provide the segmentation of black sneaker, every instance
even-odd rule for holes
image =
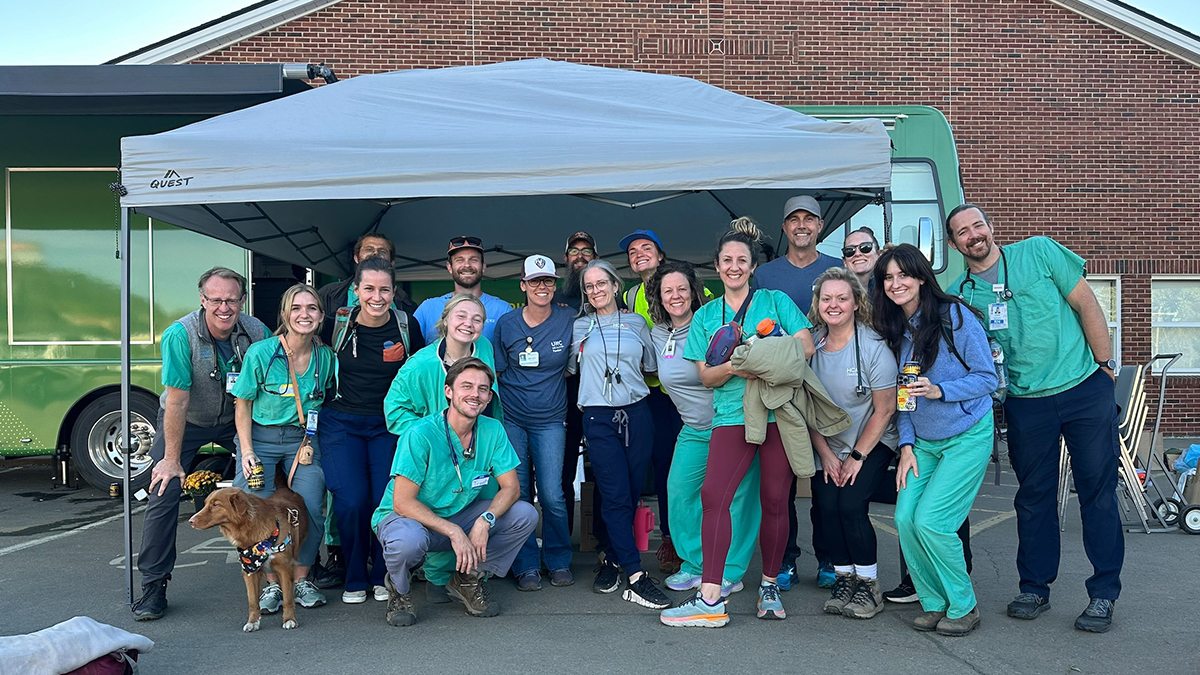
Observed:
[[[1077,630],[1095,633],[1103,633],[1108,631],[1111,627],[1115,601],[1104,599],[1092,598],[1087,607],[1076,620],[1074,626]]]
[[[606,594],[614,592],[620,587],[621,570],[616,564],[608,561],[607,557],[602,554],[599,563],[595,569],[596,575],[593,585],[593,591],[597,593]]]
[[[1007,605],[1007,614],[1009,617],[1027,620],[1031,620],[1036,618],[1042,613],[1050,608],[1050,604],[1049,599],[1033,593],[1021,593],[1012,601]]]
[[[159,619],[163,617],[167,608],[166,589],[168,579],[162,579],[142,586],[143,594],[133,605],[131,609],[136,621],[147,621]]]
[[[330,548],[327,561],[323,563],[319,560],[311,567],[308,578],[318,589],[341,589],[345,583],[345,566],[340,554],[340,548]]]
[[[897,587],[882,594],[886,601],[898,604],[909,604],[917,602],[919,598],[910,577],[906,576]]]
[[[649,574],[643,572],[636,582],[630,581],[622,595],[623,599],[638,605],[653,609],[660,610],[671,606],[671,602],[656,584]]]

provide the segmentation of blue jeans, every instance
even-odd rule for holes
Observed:
[[[304,432],[299,426],[267,426],[254,423],[252,427],[252,450],[264,467],[265,483],[263,490],[250,491],[242,471],[242,455],[240,437],[234,441],[237,448],[237,467],[233,486],[265,499],[274,493],[275,466],[280,465],[286,475],[291,470]],[[311,464],[297,466],[293,478],[291,489],[301,496],[306,506],[308,521],[308,529],[295,559],[296,564],[302,566],[312,566],[324,535],[324,521],[322,512],[325,498],[325,479],[321,464],[321,450],[319,439],[313,438],[314,459]]]
[[[352,414],[326,407],[321,410],[318,432],[323,452],[322,464],[328,489],[332,495],[333,510],[346,567],[345,591],[369,590],[372,585],[384,585],[385,567],[382,548],[370,527],[371,517],[391,483],[390,472],[398,438],[387,431],[385,419],[382,415],[370,416]],[[368,575],[368,557],[373,565]]]
[[[528,426],[506,417],[502,423],[521,463],[516,470],[521,485],[520,500],[533,504],[534,480],[542,514],[542,543],[541,556],[548,570],[569,569],[572,556],[566,504],[562,486],[562,468],[566,430],[562,422],[535,426]],[[517,554],[511,567],[516,576],[541,569],[536,535],[532,533]]]

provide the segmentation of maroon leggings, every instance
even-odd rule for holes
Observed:
[[[750,445],[745,439],[745,426],[717,426],[712,433],[705,477],[701,490],[703,516],[702,527],[703,582],[720,585],[731,540],[731,523],[730,508],[734,495],[758,451],[761,472],[760,491],[762,517],[759,537],[764,574],[768,569],[772,578],[779,569],[789,533],[788,504],[789,492],[794,478],[776,423],[769,423],[765,440],[761,446]]]

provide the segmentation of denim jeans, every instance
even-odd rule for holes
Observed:
[[[566,429],[562,423],[528,426],[506,417],[503,423],[509,439],[521,462],[516,469],[521,488],[520,499],[532,504],[535,480],[537,496],[542,510],[542,548],[540,561],[536,535],[532,533],[517,554],[512,566],[514,575],[540,570],[542,559],[549,570],[567,569],[571,566],[572,556],[570,536],[567,524],[568,516],[561,481]]]

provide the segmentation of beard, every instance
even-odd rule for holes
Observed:
[[[476,272],[470,279],[460,273],[455,272],[450,275],[455,284],[465,289],[470,289],[479,285],[483,276]]]
[[[573,298],[577,298],[581,297],[581,278],[582,268],[569,267],[562,291],[563,295]]]

